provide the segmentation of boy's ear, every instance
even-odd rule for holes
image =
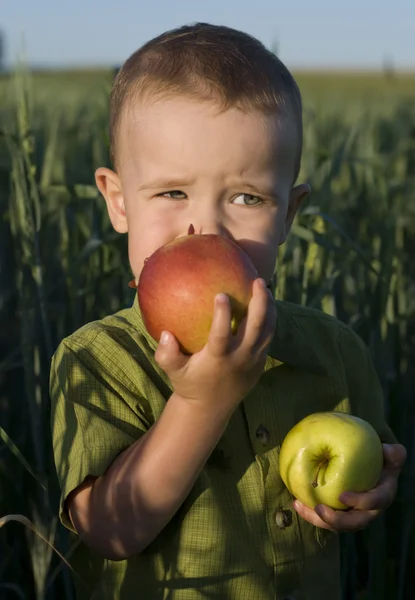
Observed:
[[[107,168],[101,167],[96,170],[95,177],[96,185],[106,201],[108,213],[112,224],[115,230],[120,233],[126,233],[128,230],[128,225],[127,221],[123,195],[120,180],[117,174],[113,171]]]
[[[294,219],[302,203],[307,197],[311,191],[311,187],[307,184],[301,184],[294,187],[291,191],[289,199],[287,213],[286,217],[284,234],[282,239],[280,243],[284,243],[287,237],[292,225]]]

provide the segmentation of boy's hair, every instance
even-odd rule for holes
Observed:
[[[181,95],[201,100],[214,99],[225,110],[230,107],[236,107],[245,111],[257,110],[265,114],[277,114],[290,118],[296,127],[297,149],[294,180],[299,174],[302,146],[302,105],[300,92],[293,77],[283,63],[257,39],[245,33],[228,27],[202,23],[197,23],[168,31],[149,41],[129,57],[116,76],[111,93],[110,108],[110,140],[112,165],[117,168],[117,137],[123,110],[134,101]]]

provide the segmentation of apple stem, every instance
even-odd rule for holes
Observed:
[[[195,230],[193,224],[190,224],[188,231],[188,235],[191,235],[195,233]]]
[[[327,458],[324,458],[319,462],[315,476],[315,477],[312,483],[313,488],[319,487],[318,486],[318,481],[317,481],[320,470],[322,467],[327,466],[328,462],[329,462]]]

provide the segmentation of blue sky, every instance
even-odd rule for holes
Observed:
[[[134,50],[147,40],[163,31],[189,22],[204,21],[232,26],[255,35],[269,47],[278,39],[280,57],[289,67],[364,68],[380,68],[385,57],[392,59],[397,68],[415,68],[415,0],[200,0],[1,0],[0,27],[6,35],[8,64],[12,63],[16,57],[22,32],[24,36],[27,58],[31,64],[54,66],[102,65],[122,63]]]

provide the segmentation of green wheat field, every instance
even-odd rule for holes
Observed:
[[[69,561],[75,542],[57,521],[58,492],[50,444],[48,383],[50,358],[60,340],[85,323],[131,304],[134,292],[127,286],[130,278],[125,237],[112,232],[103,201],[95,189],[93,176],[96,166],[108,164],[108,100],[113,71],[94,71],[35,74],[20,71],[0,78],[0,600],[74,600]],[[281,251],[277,266],[277,296],[321,309],[350,324],[368,345],[384,390],[388,420],[400,441],[407,447],[408,457],[394,505],[368,529],[357,534],[342,534],[342,577],[345,600],[414,600],[415,594],[415,75],[390,73],[297,73],[304,100],[304,153],[301,178],[310,181],[313,192],[297,219],[291,237]]]

